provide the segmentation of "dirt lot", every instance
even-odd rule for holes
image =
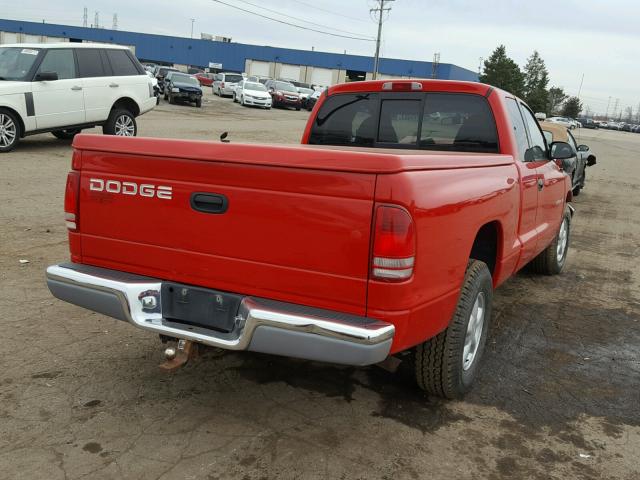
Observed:
[[[0,339],[0,478],[13,479],[223,479],[301,478],[558,479],[640,479],[640,135],[605,131],[583,131],[582,140],[598,153],[598,164],[588,170],[588,186],[574,202],[577,212],[567,267],[561,276],[546,278],[521,273],[497,292],[490,342],[477,386],[464,402],[446,402],[428,398],[401,375],[388,373],[378,368],[352,369],[254,354],[212,354],[170,376],[159,371],[163,350],[157,336],[53,299],[46,288],[43,273],[47,265],[67,259],[67,243],[62,210],[63,188],[70,161],[70,145],[47,134],[29,138],[13,153],[0,156]],[[228,129],[232,141],[298,142],[307,112],[250,110],[211,96],[202,109],[164,104],[139,120],[140,135],[208,139]]]

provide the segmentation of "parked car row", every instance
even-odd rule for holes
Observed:
[[[233,101],[245,106],[256,106],[268,109],[273,107],[292,108],[296,110],[306,109],[311,110],[315,104],[321,92],[304,83],[285,79],[275,79],[255,75],[246,77],[242,74],[226,72],[214,74],[205,73],[195,76],[202,86],[211,86],[213,94],[222,97],[231,97]]]
[[[640,125],[622,122],[615,122],[612,121],[608,122],[601,122],[598,127],[601,128],[612,130],[625,131],[635,133],[640,133]]]

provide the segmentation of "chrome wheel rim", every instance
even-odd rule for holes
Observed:
[[[135,136],[135,127],[133,119],[127,115],[121,115],[116,119],[115,126],[115,135],[120,136]]]
[[[12,118],[5,114],[0,114],[0,146],[4,147],[8,147],[12,145],[16,140],[17,130],[16,125]]]
[[[463,362],[463,370],[468,370],[472,365],[476,357],[481,341],[485,317],[486,307],[485,292],[479,292],[473,305],[465,337],[462,360]]]
[[[568,240],[568,222],[566,218],[562,222],[558,235],[557,250],[557,258],[558,264],[562,262],[566,251]]]

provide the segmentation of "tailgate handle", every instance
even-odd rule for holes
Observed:
[[[190,201],[191,207],[195,210],[205,213],[216,214],[221,214],[227,211],[228,205],[228,200],[224,195],[212,193],[204,193],[194,192],[191,196]]]

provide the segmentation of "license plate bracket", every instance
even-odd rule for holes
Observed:
[[[174,322],[207,328],[228,333],[232,331],[235,325],[235,320],[243,296],[172,282],[163,282],[161,288],[162,316],[167,319]]]

